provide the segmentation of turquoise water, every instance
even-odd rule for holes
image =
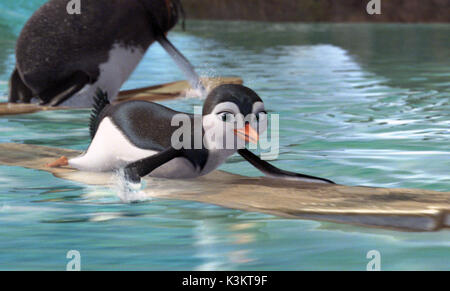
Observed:
[[[331,178],[340,184],[415,188],[450,191],[450,45],[448,24],[290,24],[190,21],[187,32],[175,31],[169,35],[175,44],[193,63],[204,76],[237,75],[260,94],[270,112],[280,113],[280,156],[274,164],[283,168]],[[450,230],[431,233],[408,233],[302,220],[289,220],[257,213],[247,213],[199,203],[155,199],[133,204],[123,204],[111,188],[87,186],[59,179],[47,173],[15,167],[0,166],[0,270],[64,270],[68,261],[65,254],[71,249],[80,251],[83,270],[305,270],[366,270],[368,250],[380,250],[382,270],[450,270]],[[13,142],[83,149],[88,145],[88,111],[60,111],[5,117],[0,117],[0,142]],[[7,1],[0,2],[0,101],[6,101],[7,82],[14,65],[14,43],[24,22],[43,1]],[[184,78],[159,45],[154,45],[124,88],[134,88],[176,80]],[[259,175],[258,171],[234,155],[222,169],[245,175]],[[191,98],[162,103],[179,110],[192,111],[192,106],[202,104],[202,100]]]

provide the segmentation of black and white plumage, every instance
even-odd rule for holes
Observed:
[[[325,183],[334,183],[329,180],[290,172],[279,169],[260,159],[245,148],[245,142],[254,141],[258,138],[256,128],[261,132],[265,130],[264,121],[267,117],[263,102],[255,92],[245,86],[228,84],[217,87],[208,96],[204,103],[203,111],[201,116],[178,112],[164,106],[155,103],[144,101],[129,101],[110,106],[103,94],[98,94],[96,98],[97,103],[93,111],[91,122],[92,141],[87,150],[83,155],[69,160],[69,165],[78,169],[88,171],[109,171],[121,168],[125,168],[126,177],[133,182],[139,182],[141,177],[148,175],[169,178],[192,178],[204,175],[214,170],[236,151],[253,165],[269,177],[296,179],[308,182]],[[189,132],[191,140],[180,147],[174,141],[173,136],[180,127],[171,125],[174,119],[181,114],[189,119],[191,128]],[[256,117],[256,125],[239,117],[252,116]],[[200,134],[201,142],[199,147],[195,147],[195,134]],[[195,126],[196,120],[200,120],[200,133]],[[246,141],[238,144],[238,139]]]
[[[44,105],[58,106],[89,107],[93,104],[92,98],[99,87],[106,91],[111,101],[116,97],[122,85],[129,77],[143,57],[148,48],[154,41],[158,41],[175,61],[180,68],[187,76],[192,85],[202,89],[198,76],[189,62],[170,42],[166,37],[166,33],[177,23],[179,15],[183,16],[180,0],[81,0],[81,14],[69,14],[67,10],[68,0],[50,0],[37,10],[26,23],[18,39],[16,47],[16,66],[10,78],[9,101],[22,103],[39,102]]]
[[[94,98],[94,103],[90,118],[89,127],[89,128],[91,139],[93,139],[97,130],[99,123],[99,121],[101,121],[100,115],[103,111],[104,108],[110,104],[107,93],[102,91],[98,89],[95,97]]]

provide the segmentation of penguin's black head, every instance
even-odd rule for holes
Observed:
[[[203,122],[205,133],[214,132],[214,135],[231,135],[236,136],[242,140],[255,143],[258,141],[259,134],[267,129],[267,114],[264,108],[264,104],[261,98],[251,89],[242,85],[230,84],[225,84],[217,87],[210,92],[204,103],[203,110]]]
[[[204,103],[203,110],[203,115],[213,112],[214,108],[218,105],[222,103],[231,103],[235,104],[239,111],[234,113],[240,113],[245,116],[253,112],[253,105],[258,102],[263,103],[262,99],[251,89],[242,85],[232,84],[225,84],[217,87],[210,92],[207,97]]]
[[[139,0],[144,4],[145,8],[148,12],[151,21],[154,27],[155,33],[167,33],[171,29],[177,24],[181,15],[183,23],[182,24],[184,30],[184,20],[185,16],[183,7],[180,0]]]

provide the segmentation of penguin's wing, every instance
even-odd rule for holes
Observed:
[[[265,175],[270,177],[277,178],[296,179],[302,181],[316,183],[324,183],[335,184],[335,183],[327,179],[306,175],[298,173],[291,172],[280,169],[261,159],[250,151],[246,149],[241,149],[237,152],[255,167],[265,174]]]
[[[202,84],[199,76],[192,65],[182,53],[169,41],[165,35],[166,34],[157,20],[158,19],[155,15],[152,10],[147,8],[144,2],[143,4],[149,16],[150,21],[155,38],[171,57],[184,74],[193,88],[201,90],[202,96],[206,95],[206,90]],[[180,9],[182,14],[184,14],[181,4],[177,1],[178,8]],[[184,19],[183,21],[183,30],[184,28]]]
[[[170,42],[164,34],[158,36],[157,40],[160,44],[166,51],[185,75],[189,82],[192,87],[201,91],[202,95],[205,95],[206,90],[202,84],[199,75],[195,71],[194,67],[180,51]]]
[[[160,166],[164,164],[177,157],[183,156],[183,151],[175,149],[171,147],[167,149],[149,157],[139,160],[130,164],[125,167],[124,172],[126,180],[135,183],[139,183],[141,178],[149,174],[154,170]]]

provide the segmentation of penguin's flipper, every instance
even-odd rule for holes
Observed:
[[[270,177],[279,178],[297,179],[302,181],[316,183],[322,183],[335,184],[334,182],[327,179],[306,175],[298,173],[291,172],[280,169],[261,159],[250,151],[246,149],[239,149],[238,153],[254,166],[266,175]]]
[[[192,87],[201,91],[202,95],[205,95],[206,91],[201,81],[199,75],[195,71],[194,67],[180,51],[170,42],[164,34],[158,36],[157,40],[170,56],[185,75],[189,82]]]
[[[9,93],[8,102],[15,103],[19,102],[20,103],[30,103],[30,102],[33,97],[33,93],[23,81],[19,74],[17,70],[17,68],[15,68],[11,76],[9,84]]]
[[[80,90],[86,85],[91,83],[91,79],[86,73],[81,71],[76,71],[72,76],[65,80],[60,82],[54,87],[48,89],[38,95],[39,99],[41,99],[40,105],[53,106],[57,106],[63,102],[71,97]]]
[[[175,158],[183,155],[182,150],[177,150],[171,147],[167,149],[149,157],[139,160],[130,164],[125,167],[124,172],[126,180],[135,183],[140,183],[141,178],[151,173],[153,170]]]
[[[171,57],[177,65],[185,75],[189,82],[192,87],[201,91],[202,96],[206,96],[206,90],[202,84],[199,76],[192,65],[184,55],[167,39],[166,35],[166,31],[162,28],[160,23],[157,21],[158,19],[152,10],[148,8],[143,1],[142,1],[145,8],[149,16],[149,20],[151,25],[151,28],[156,39],[164,49]],[[185,15],[183,7],[180,0],[176,0],[174,4],[175,4],[175,8],[174,12],[181,15],[183,19],[182,26],[183,30],[185,29],[185,25],[184,21]]]

